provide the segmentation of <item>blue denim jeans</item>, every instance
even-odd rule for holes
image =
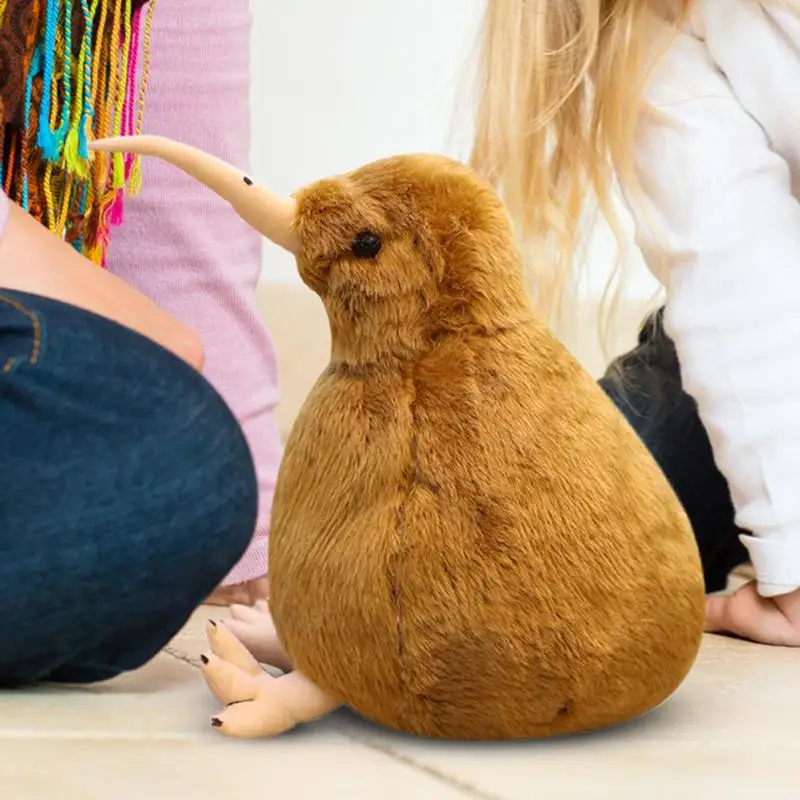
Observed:
[[[663,308],[644,322],[636,347],[613,362],[599,383],[627,419],[661,467],[683,505],[692,525],[702,560],[707,592],[714,592],[725,588],[730,570],[747,561],[747,553],[738,536],[745,531],[737,527],[728,483],[716,466],[711,445],[694,400],[683,390],[679,361],[674,344],[663,330]]]
[[[9,686],[39,682],[96,682],[141,666],[157,654],[234,565],[249,543],[255,524],[258,497],[252,459],[239,426],[220,397],[196,371],[153,342],[110,321],[59,302],[0,289],[0,606],[0,685]]]

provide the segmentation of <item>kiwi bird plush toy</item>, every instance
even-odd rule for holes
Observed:
[[[602,391],[534,312],[525,288],[521,262],[505,207],[492,189],[465,166],[439,156],[392,157],[300,190],[292,199],[279,199],[236,169],[200,151],[156,136],[95,142],[94,148],[161,156],[229,200],[245,221],[296,256],[300,277],[323,300],[332,333],[331,361],[307,398],[288,439],[270,521],[270,605],[209,629],[212,652],[204,657],[206,681],[226,708],[212,723],[225,735],[244,737],[274,735],[321,716],[342,704],[383,726],[428,737],[461,740],[503,740],[546,737],[614,725],[641,715],[665,701],[683,681],[697,656],[704,619],[704,583],[697,549],[685,514],[653,459]],[[287,670],[277,678],[263,672],[253,653]]]

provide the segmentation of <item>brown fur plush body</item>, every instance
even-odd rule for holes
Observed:
[[[681,683],[697,656],[705,609],[700,559],[684,513],[653,460],[609,400],[532,311],[523,284],[521,264],[503,206],[491,190],[460,164],[421,155],[387,160],[300,192],[295,228],[302,244],[298,260],[302,278],[324,301],[332,329],[332,362],[312,390],[289,438],[274,501],[270,546],[271,609],[280,638],[297,668],[317,685],[363,715],[386,726],[427,736],[457,739],[507,739],[541,737],[615,724],[642,714],[664,701]],[[383,246],[373,259],[354,256],[350,245],[361,230],[379,235]]]

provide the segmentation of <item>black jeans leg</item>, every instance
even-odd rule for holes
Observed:
[[[702,558],[707,592],[724,589],[730,570],[747,561],[747,552],[738,537],[743,531],[736,526],[728,484],[716,466],[707,433],[700,419],[695,401],[683,390],[679,363],[674,344],[663,330],[663,308],[645,321],[636,347],[613,362],[599,383],[628,420],[661,467],[683,505],[691,522]]]
[[[198,373],[156,344],[112,322],[61,303],[29,295],[0,291],[0,521],[0,584],[3,608],[0,617],[0,685],[18,685],[42,681],[95,682],[143,665],[163,647],[238,560],[253,534],[257,507],[256,483],[252,460],[240,428],[221,398]]]

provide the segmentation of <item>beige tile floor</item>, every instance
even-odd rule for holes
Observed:
[[[604,733],[544,743],[477,745],[430,743],[387,733],[344,712],[282,738],[254,743],[223,740],[208,724],[216,708],[198,672],[205,620],[220,610],[201,609],[165,652],[144,669],[105,685],[72,690],[44,689],[19,693],[0,693],[0,800],[172,800],[185,797],[195,800],[337,800],[456,800],[463,797],[490,800],[558,800],[562,798],[597,798],[601,800],[717,800],[800,800],[800,651],[774,649],[708,636],[695,669],[675,697],[656,712],[632,725]],[[284,433],[291,425],[298,405],[327,359],[326,325],[317,300],[304,290],[288,288],[280,292],[263,292],[260,299],[281,359],[282,402],[279,418]],[[602,366],[598,352],[576,346],[586,364],[596,373]],[[630,319],[638,322],[642,312],[633,308]]]
[[[687,797],[794,800],[800,796],[800,652],[759,646],[713,636],[706,637],[697,666],[676,696],[653,714],[621,729],[558,741],[502,745],[432,743],[385,732],[345,712],[281,738],[251,743],[221,739],[207,722],[216,708],[196,668],[204,645],[204,620],[225,612],[200,608],[183,632],[154,662],[137,672],[104,685],[71,690],[53,688],[0,694],[0,798],[79,800],[158,800],[162,798],[302,800],[346,798],[350,800],[407,800],[605,798],[616,800],[670,800]]]

